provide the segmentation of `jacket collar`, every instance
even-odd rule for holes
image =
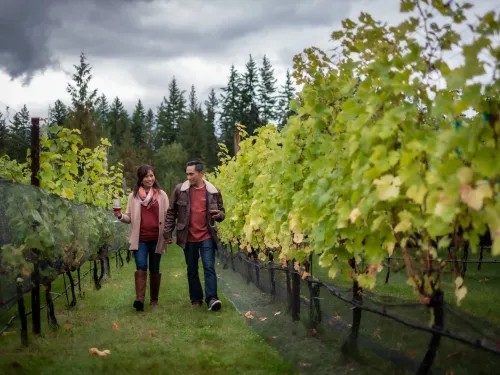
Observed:
[[[204,178],[203,180],[206,186],[207,191],[212,194],[214,194],[218,193],[218,189],[212,184],[206,180]],[[186,180],[182,185],[180,190],[183,191],[187,191],[190,187],[189,180]]]

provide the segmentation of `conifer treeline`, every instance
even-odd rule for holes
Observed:
[[[193,159],[202,160],[210,171],[218,164],[219,142],[224,143],[233,153],[233,134],[237,123],[244,124],[251,135],[256,128],[271,122],[281,128],[291,114],[288,106],[295,93],[294,86],[289,71],[287,71],[285,84],[279,87],[270,60],[264,56],[260,67],[250,54],[244,72],[239,72],[231,65],[227,84],[218,95],[213,88],[205,100],[200,99],[194,85],[187,91],[178,86],[175,76],[171,80],[166,94],[156,108],[146,108],[139,99],[132,114],[128,113],[118,96],[111,100],[103,93],[91,88],[92,68],[87,59],[86,54],[82,53],[71,82],[66,86],[72,102],[66,104],[59,100],[49,107],[48,123],[80,129],[85,146],[95,147],[101,137],[107,137],[113,145],[110,149],[110,164],[120,160],[124,165],[125,179],[129,188],[134,184],[137,167],[144,162],[154,165],[160,182],[167,191],[185,178],[184,169],[185,161]],[[24,161],[30,142],[30,114],[25,104],[22,109],[7,120],[6,116],[0,112],[0,155],[7,154],[13,159]]]

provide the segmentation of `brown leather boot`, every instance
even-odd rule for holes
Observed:
[[[146,288],[147,278],[147,272],[142,270],[137,270],[135,273],[135,281],[136,299],[134,302],[133,307],[138,311],[144,311],[144,301]]]
[[[157,306],[158,304],[158,298],[160,286],[161,278],[162,274],[158,273],[154,274],[150,273],[150,295],[151,305],[153,306]]]

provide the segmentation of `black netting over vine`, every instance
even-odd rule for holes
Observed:
[[[32,288],[31,275],[36,262],[40,271],[40,283],[46,285],[52,281],[61,273],[79,270],[80,266],[87,261],[105,258],[118,251],[128,247],[127,234],[129,227],[117,220],[111,212],[99,207],[75,202],[47,192],[34,186],[15,183],[0,178],[0,194],[3,198],[0,202],[0,315],[12,308],[18,300],[17,282],[22,283],[22,292],[27,292]]]
[[[469,315],[446,303],[442,304],[444,317],[444,330],[432,329],[433,310],[426,305],[390,296],[382,296],[366,291],[359,297],[353,297],[353,287],[336,287],[312,278],[303,279],[291,269],[255,260],[240,252],[231,252],[222,244],[217,252],[220,289],[231,302],[246,318],[247,324],[265,337],[303,374],[411,374],[420,373],[445,374],[449,371],[455,374],[492,374],[497,372],[500,365],[500,331],[490,323]],[[434,352],[435,358],[430,360]]]

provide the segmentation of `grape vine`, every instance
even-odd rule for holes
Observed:
[[[457,259],[466,246],[473,253],[477,251],[481,237],[490,234],[492,241],[492,255],[500,255],[500,111],[498,70],[500,50],[493,42],[500,31],[500,16],[493,11],[485,14],[474,24],[467,22],[466,11],[473,6],[467,3],[415,0],[401,0],[401,11],[410,15],[397,26],[391,27],[376,21],[368,13],[361,13],[357,22],[347,19],[342,22],[343,29],[333,33],[332,38],[339,46],[334,57],[313,46],[294,57],[294,78],[303,88],[296,100],[291,104],[295,113],[280,133],[272,124],[262,127],[255,135],[244,134],[237,157],[230,158],[225,151],[221,156],[222,165],[209,177],[222,190],[229,219],[220,224],[221,239],[249,252],[259,251],[259,258],[266,259],[268,250],[277,251],[282,261],[295,260],[295,269],[303,271],[303,263],[311,253],[319,254],[319,265],[328,269],[331,279],[340,273],[356,281],[364,288],[373,288],[385,258],[396,250],[403,254],[410,284],[420,302],[428,304],[441,287],[441,274],[447,258]],[[454,269],[457,304],[465,297],[467,291],[457,262]],[[458,26],[469,27],[475,37],[469,42],[463,41]],[[450,55],[462,56],[462,65],[453,66]]]
[[[45,129],[40,140],[40,168],[39,173],[40,189],[28,185],[31,173],[30,158],[23,165],[4,156],[0,158],[0,177],[11,181],[15,184],[3,184],[2,188],[7,200],[6,215],[8,219],[11,232],[15,235],[10,243],[2,247],[2,264],[14,273],[20,272],[27,277],[33,270],[33,261],[46,265],[43,269],[43,276],[52,280],[59,272],[78,268],[81,263],[91,258],[96,259],[98,252],[108,247],[113,237],[126,239],[124,226],[118,224],[110,212],[113,197],[120,198],[125,210],[127,201],[127,194],[122,187],[122,168],[120,164],[108,167],[106,153],[110,143],[105,139],[94,149],[85,148],[77,130],[53,125]],[[37,249],[37,255],[31,253],[29,249]]]

